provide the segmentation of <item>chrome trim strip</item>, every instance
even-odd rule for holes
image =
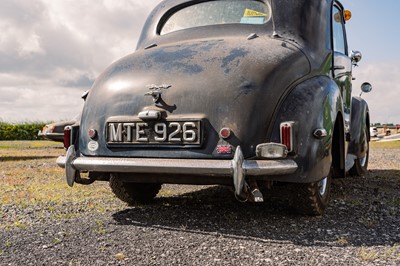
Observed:
[[[62,136],[65,134],[63,133],[44,133],[41,131],[39,131],[38,134],[38,136],[44,137],[51,136]]]

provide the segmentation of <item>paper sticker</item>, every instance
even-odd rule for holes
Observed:
[[[244,17],[265,17],[268,15],[254,10],[248,9],[246,8],[244,12]]]

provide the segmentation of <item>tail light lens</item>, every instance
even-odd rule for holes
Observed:
[[[67,149],[71,146],[72,127],[70,126],[66,126],[64,129],[64,148]]]
[[[66,126],[64,129],[64,148],[67,149],[72,145],[78,144],[75,142],[77,142],[79,129],[79,125],[73,125],[71,126]]]
[[[292,152],[294,147],[293,138],[293,134],[294,122],[285,122],[280,124],[280,131],[281,143],[287,147],[288,152]]]

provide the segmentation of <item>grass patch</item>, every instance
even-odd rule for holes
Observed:
[[[375,251],[368,250],[367,248],[363,247],[359,250],[359,251],[358,255],[361,260],[366,261],[371,261],[376,260],[379,256],[379,254]]]
[[[105,227],[102,222],[103,221],[97,220],[96,222],[97,226],[95,230],[95,232],[99,235],[104,235],[106,232]]]
[[[342,237],[338,237],[337,242],[338,244],[344,246],[349,244],[349,240],[347,236],[340,236]]]
[[[365,247],[361,247],[358,252],[358,257],[362,260],[366,262],[371,262],[375,260],[379,260],[390,261],[400,262],[400,246],[396,244],[395,246],[389,247],[382,248],[382,249],[378,251],[374,250],[370,250],[369,248]]]
[[[158,197],[171,197],[176,195],[176,192],[169,190],[162,190],[158,193]]]
[[[38,149],[45,148],[54,148],[58,147],[62,148],[63,144],[59,142],[49,141],[41,141],[37,140],[39,141],[1,141],[0,144],[0,149],[6,150],[13,149],[30,149],[34,148]]]
[[[394,141],[374,142],[370,142],[370,147],[371,149],[378,148],[395,149],[400,149],[400,140],[398,141]]]
[[[60,147],[59,143],[48,141],[0,141],[0,181],[0,230],[6,228],[12,229],[17,228],[23,229],[30,225],[30,220],[33,216],[45,219],[57,219],[66,220],[81,216],[88,212],[98,212],[103,213],[109,210],[118,208],[124,206],[115,198],[106,182],[95,182],[94,184],[87,186],[76,184],[72,189],[67,185],[64,175],[64,170],[56,165],[56,157],[65,154],[64,149],[56,149],[53,147]],[[17,208],[23,216],[26,209],[28,212],[23,220],[20,220],[16,217],[5,212],[9,205],[13,208]],[[43,210],[43,212],[33,211],[31,210]],[[64,207],[69,205],[69,209]]]

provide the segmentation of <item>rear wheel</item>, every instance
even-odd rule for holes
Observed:
[[[367,171],[369,156],[369,143],[367,131],[365,129],[364,134],[364,139],[366,140],[364,146],[364,150],[366,150],[365,154],[363,157],[355,159],[353,167],[349,170],[350,175],[355,176],[364,176]]]
[[[328,204],[330,196],[332,177],[332,167],[328,175],[321,180],[322,181],[303,184],[295,184],[293,193],[294,197],[294,205],[299,213],[309,215],[317,216],[323,214]]]
[[[147,203],[154,199],[160,190],[162,185],[158,183],[154,184],[152,183],[139,183],[123,182],[122,180],[123,174],[111,174],[111,177],[109,183],[113,193],[121,200],[131,205],[138,203]]]

